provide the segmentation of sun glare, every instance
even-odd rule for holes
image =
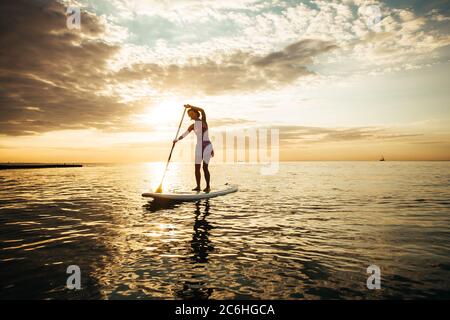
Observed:
[[[153,162],[147,163],[147,174],[150,178],[150,182],[149,186],[151,191],[154,191],[160,186],[162,178],[164,175],[164,171],[166,167],[166,161],[162,162]],[[171,163],[165,176],[163,182],[162,187],[163,193],[173,189],[176,181],[176,176],[172,173],[177,171],[178,165],[175,163]]]
[[[137,122],[154,125],[156,125],[167,128],[176,125],[182,112],[183,108],[183,103],[178,100],[172,99],[168,100],[164,100],[158,103],[153,106],[148,108],[146,112],[138,116]]]

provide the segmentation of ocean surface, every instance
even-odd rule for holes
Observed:
[[[118,165],[88,165],[82,168],[62,168],[0,171],[0,299],[24,298],[41,299],[341,299],[450,299],[450,162],[298,162],[281,164],[278,173],[267,176],[260,173],[261,166],[248,164],[211,164],[213,188],[228,182],[238,184],[240,189],[237,193],[195,203],[160,204],[141,197],[141,193],[157,187],[164,164],[157,163]],[[183,190],[194,186],[193,165],[172,164],[164,188]],[[78,265],[81,271],[81,290],[66,289],[68,265]],[[366,283],[368,276],[367,267],[377,265],[381,272],[379,290],[369,290]]]

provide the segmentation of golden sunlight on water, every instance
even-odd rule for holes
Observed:
[[[228,182],[240,184],[240,192],[196,203],[156,203],[140,197],[142,192],[157,189],[166,163],[150,163],[131,165],[89,165],[83,168],[6,171],[0,172],[1,297],[56,298],[187,298],[285,298],[289,299],[308,298],[412,298],[449,297],[450,247],[448,233],[450,225],[449,162],[391,163],[365,162],[303,162],[282,164],[279,173],[273,176],[262,176],[257,165],[212,165],[213,187]],[[194,185],[193,165],[171,164],[165,180],[165,190],[187,190]],[[83,273],[82,285],[84,289],[75,293],[65,289],[67,265],[79,265]],[[366,268],[372,264],[379,265],[383,273],[383,290],[375,292],[366,289]]]
[[[147,170],[145,175],[148,177],[155,177],[150,182],[149,189],[144,191],[148,192],[152,192],[156,190],[159,186],[162,181],[162,192],[167,192],[172,190],[176,187],[177,181],[177,173],[181,165],[177,163],[170,163],[170,170],[168,170],[165,176],[163,182],[162,180],[166,166],[166,163],[160,162],[154,162],[152,163],[146,163]]]

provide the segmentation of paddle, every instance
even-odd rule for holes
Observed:
[[[162,193],[162,187],[163,181],[165,177],[168,166],[171,159],[172,153],[174,149],[175,143],[174,141],[172,145],[172,146],[167,162],[164,172],[161,182],[159,186],[156,190],[155,192],[158,193]],[[178,138],[179,133],[185,114],[187,109],[185,106],[182,117],[180,121],[178,129],[174,140]]]

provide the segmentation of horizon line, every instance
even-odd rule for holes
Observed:
[[[284,160],[276,161],[281,163],[300,162],[449,162],[450,159],[424,159],[420,160],[410,159],[404,159],[386,160],[382,161],[378,160],[350,160],[334,159],[336,160],[329,159],[325,160],[315,159],[313,160]],[[108,162],[99,161],[93,162],[86,162],[82,161],[76,162],[69,161],[43,162],[0,162],[0,164],[116,164],[149,163],[165,163],[165,160],[155,160],[151,161],[132,161],[124,162],[126,161]],[[245,164],[266,165],[274,162],[250,162],[246,161],[234,162],[225,162],[215,162],[215,164]],[[172,163],[179,163],[188,164],[192,162],[180,161],[172,161]]]

